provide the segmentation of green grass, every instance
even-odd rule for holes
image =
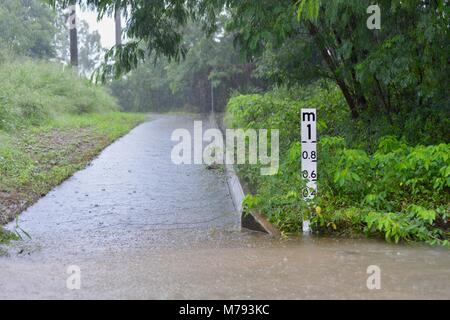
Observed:
[[[115,99],[101,86],[93,84],[89,80],[79,77],[70,70],[60,65],[42,61],[31,60],[23,58],[12,60],[6,63],[0,64],[0,129],[7,130],[13,130],[24,127],[45,125],[50,120],[64,116],[68,114],[75,115],[91,113],[103,113],[120,110]]]
[[[1,228],[0,229],[0,243],[7,243],[13,240],[18,240],[18,236],[15,234],[9,231],[5,230]],[[0,252],[0,256],[2,256],[2,251],[1,251]],[[0,249],[1,250],[1,248]]]

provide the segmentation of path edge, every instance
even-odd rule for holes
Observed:
[[[275,238],[280,238],[282,233],[259,212],[252,210],[247,213],[243,213],[243,203],[246,193],[235,170],[233,165],[228,164],[224,164],[224,170],[230,195],[231,195],[233,203],[236,209],[241,216],[241,227],[253,231],[265,233]],[[222,120],[224,118],[212,113],[209,116],[210,127],[218,129],[225,135],[226,126],[222,121],[220,126],[217,120],[218,116]]]

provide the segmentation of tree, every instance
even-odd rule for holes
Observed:
[[[56,52],[56,58],[61,62],[65,64],[70,64],[70,35],[68,21],[69,16],[67,11],[62,8],[63,7],[58,6],[55,11],[55,15],[56,15],[54,24],[57,30],[54,40],[53,46]]]
[[[70,4],[69,9],[69,22],[70,44],[70,64],[76,69],[77,69],[79,64],[78,53],[78,38],[77,25],[76,4],[76,0],[72,0],[68,3]]]
[[[252,75],[255,65],[242,60],[239,53],[233,46],[233,37],[223,29],[224,19],[218,25],[218,32],[209,36],[204,34],[199,24],[190,23],[185,27],[183,35],[183,43],[187,50],[185,59],[179,62],[171,61],[165,58],[160,58],[155,62],[153,57],[126,76],[119,80],[112,82],[112,90],[125,110],[138,111],[158,111],[183,108],[191,111],[208,112],[211,108],[212,97],[211,86],[214,85],[214,102],[216,111],[223,111],[232,91],[238,90],[244,93],[262,85],[261,81],[256,80]]]
[[[398,126],[406,125],[407,114],[423,114],[419,117],[428,117],[430,113],[436,114],[438,109],[448,116],[449,106],[447,91],[449,83],[448,61],[446,52],[449,45],[448,2],[443,0],[437,1],[412,0],[408,1],[388,0],[378,1],[382,11],[382,30],[368,30],[366,22],[369,16],[366,11],[372,1],[354,1],[348,0],[332,1],[310,0],[293,1],[287,0],[274,1],[268,0],[258,1],[257,6],[251,0],[227,1],[231,18],[228,28],[236,34],[235,40],[248,56],[270,56],[269,48],[277,55],[273,59],[272,67],[279,67],[281,62],[285,61],[287,69],[276,70],[275,75],[283,75],[292,79],[293,70],[291,62],[294,56],[305,60],[319,76],[331,79],[340,87],[353,118],[380,118],[385,117],[392,123],[397,122]],[[301,75],[306,68],[299,67],[297,75]],[[289,54],[286,59],[279,59],[280,54]],[[295,46],[286,46],[295,42]],[[285,49],[294,49],[290,53]],[[269,68],[266,74],[274,70]]]
[[[101,37],[98,31],[90,32],[88,23],[86,21],[82,20],[79,25],[78,39],[80,48],[79,53],[79,64],[80,72],[86,76],[91,76],[95,69],[100,64],[102,57],[104,53],[104,49],[101,43]]]
[[[329,75],[341,88],[354,117],[369,111],[384,114],[392,120],[392,115],[400,112],[402,108],[412,109],[433,106],[447,107],[448,103],[445,92],[448,85],[448,63],[445,51],[449,43],[448,30],[448,7],[444,5],[444,1],[378,1],[383,13],[383,27],[377,31],[368,30],[366,24],[369,1],[358,1],[328,2],[317,0],[302,0],[298,12],[316,46],[321,53],[329,71]],[[438,78],[442,85],[435,83]]]
[[[113,64],[104,64],[102,81],[106,79],[109,74],[117,77],[137,67],[138,63],[153,55],[157,57],[165,56],[170,60],[179,60],[185,56],[186,48],[183,43],[182,32],[190,18],[200,18],[204,16],[211,18],[220,13],[222,6],[222,1],[217,1],[217,6],[213,5],[216,1],[205,0],[201,1],[190,0],[186,1],[175,0],[163,1],[133,1],[111,0],[78,0],[79,3],[84,3],[97,9],[100,18],[106,15],[112,15],[120,8],[127,12],[128,19],[126,31],[128,39],[132,39],[124,45],[114,47],[106,54],[106,59],[117,62]],[[46,0],[54,6],[58,3],[64,6],[74,0]]]
[[[319,76],[333,80],[340,88],[353,118],[385,117],[392,122],[398,121],[399,125],[405,125],[408,112],[421,113],[424,118],[431,109],[448,111],[450,104],[448,100],[449,75],[448,66],[449,26],[448,22],[449,8],[447,0],[380,0],[379,4],[382,9],[383,22],[381,30],[368,30],[366,22],[368,17],[367,8],[373,3],[369,0],[354,1],[350,0],[329,1],[315,0],[186,0],[144,1],[86,0],[89,4],[98,7],[100,17],[118,6],[128,10],[127,35],[132,41],[111,50],[105,57],[117,63],[104,65],[103,75],[120,75],[134,68],[147,56],[165,56],[170,60],[178,60],[185,57],[187,50],[182,31],[192,19],[201,22],[205,31],[210,34],[217,29],[217,19],[225,8],[229,19],[228,30],[234,34],[236,44],[251,61],[256,57],[263,55],[267,47],[278,50],[290,41],[297,40],[297,48],[305,47],[305,53],[315,52],[312,56],[306,57]]]
[[[2,0],[0,3],[0,39],[1,45],[6,46],[13,52],[17,54],[29,56],[35,58],[54,58],[55,52],[53,45],[53,38],[56,33],[56,29],[53,24],[54,19],[54,15],[50,7],[37,0]]]
[[[90,77],[101,62],[105,51],[101,43],[101,37],[98,31],[90,32],[88,23],[82,19],[77,26],[77,39],[79,50],[78,54],[79,70],[80,74]],[[56,9],[57,17],[55,23],[58,30],[54,43],[58,60],[65,64],[70,64],[70,51],[69,12],[60,7]]]

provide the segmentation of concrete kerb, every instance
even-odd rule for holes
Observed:
[[[229,191],[236,209],[241,216],[241,227],[249,230],[267,233],[271,236],[277,238],[281,237],[281,232],[273,225],[259,212],[253,211],[244,214],[243,209],[243,201],[246,195],[243,186],[240,181],[233,166],[234,165],[226,164],[224,166]],[[217,116],[214,112],[209,115],[209,126],[212,128],[217,128],[221,130],[223,135],[226,129],[224,124],[218,125]]]

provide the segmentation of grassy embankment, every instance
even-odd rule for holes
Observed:
[[[105,147],[143,121],[145,116],[141,114],[120,113],[115,100],[104,89],[76,76],[69,71],[65,71],[58,65],[24,59],[12,61],[0,61],[0,225],[10,221],[31,204],[83,167]],[[0,242],[9,237],[0,229]]]

